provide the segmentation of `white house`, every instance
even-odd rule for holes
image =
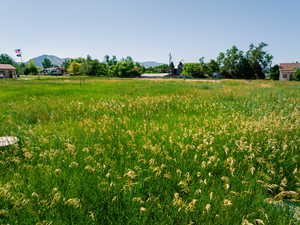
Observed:
[[[300,70],[300,63],[296,62],[298,63],[284,63],[280,64],[280,73],[279,80],[291,80],[292,78],[292,74],[298,67]]]

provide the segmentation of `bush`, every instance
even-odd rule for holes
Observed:
[[[34,61],[31,60],[25,67],[24,74],[27,75],[37,75],[39,73],[39,69],[38,68],[35,64]]]
[[[199,63],[186,63],[183,68],[182,75],[186,75],[199,78],[203,78],[204,77],[204,73],[203,73],[201,64]]]
[[[300,68],[296,69],[293,73],[293,75],[292,75],[294,80],[300,81]]]
[[[111,67],[110,72],[111,76],[126,77],[137,77],[141,75],[144,71],[144,68],[139,64],[132,61],[119,61],[117,64]]]

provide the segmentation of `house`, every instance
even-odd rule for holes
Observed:
[[[16,68],[13,66],[9,64],[0,64],[0,78],[16,78],[17,74],[16,76]]]
[[[284,63],[280,64],[280,73],[279,80],[291,80],[292,78],[292,74],[298,67],[300,70],[300,63],[296,62],[297,63]]]
[[[53,67],[44,69],[43,73],[46,75],[53,75],[57,76],[65,74],[64,73],[64,69],[65,68],[61,67],[55,66],[57,67]]]

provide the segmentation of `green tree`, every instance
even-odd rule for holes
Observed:
[[[30,60],[28,64],[26,66],[24,72],[25,75],[38,75],[39,71],[38,67],[36,66],[33,60]]]
[[[16,68],[17,72],[16,70],[17,74],[21,75],[25,74],[26,64],[24,63],[19,63]]]
[[[219,72],[220,68],[219,69],[219,65],[217,61],[212,59],[213,60],[210,60],[206,65],[207,71],[206,75],[207,73],[210,77],[213,73],[218,72]]]
[[[69,66],[72,61],[72,59],[67,59],[69,60],[65,60],[62,64],[62,68],[63,67],[65,71],[67,71]]]
[[[268,74],[268,78],[274,80],[279,80],[280,72],[279,65],[276,65],[272,67],[271,68]]]
[[[114,56],[110,57],[109,55],[105,55],[104,58],[104,63],[108,65],[108,66],[112,66],[116,65],[118,61],[116,56]]]
[[[292,74],[292,78],[295,80],[300,81],[300,68],[298,68],[294,70]]]
[[[185,63],[183,67],[183,71],[182,74],[185,75],[191,76],[199,78],[203,78],[204,76],[202,69],[202,67],[200,63]]]
[[[0,64],[9,64],[15,66],[18,64],[8,55],[6,54],[0,54]]]
[[[268,46],[266,43],[262,42],[257,45],[252,44],[249,46],[249,50],[246,53],[246,57],[250,66],[251,70],[252,69],[251,73],[252,72],[256,79],[263,79],[265,78],[265,74],[270,71],[272,62],[273,56],[268,53],[263,49]]]
[[[163,64],[158,66],[146,68],[145,71],[147,73],[169,73],[169,65],[165,64]]]
[[[205,75],[209,75],[209,70],[207,64],[205,63],[205,59],[206,58],[202,57],[199,59],[199,63],[201,67],[202,73]]]
[[[44,61],[43,59],[42,63],[44,69],[53,67],[53,65],[50,59],[46,57],[45,59],[44,57]]]
[[[217,60],[220,66],[220,72],[227,77],[232,78],[239,78],[241,77],[240,70],[240,64],[243,58],[243,52],[239,50],[236,46],[233,46],[233,47],[227,50],[226,51],[225,53],[221,52],[218,57]]]
[[[72,75],[80,75],[80,69],[81,63],[80,63],[75,60],[74,60],[72,61],[71,61],[67,69],[67,72],[71,74]]]
[[[183,70],[184,64],[180,61],[177,67],[177,74],[180,75],[181,74]]]
[[[126,77],[137,77],[141,75],[143,73],[144,69],[140,64],[134,62],[128,61],[118,61],[117,64],[110,67],[110,74],[111,76]]]
[[[175,73],[175,66],[173,62],[171,62],[169,66],[169,73],[172,75],[176,74]]]

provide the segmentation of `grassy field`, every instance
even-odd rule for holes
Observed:
[[[33,224],[44,225],[91,224],[200,224],[223,225],[244,224],[278,225],[298,224],[300,180],[300,82],[250,81],[224,81],[212,83],[185,81],[162,81],[90,79],[84,80],[61,79],[23,80],[0,80],[0,136],[15,135],[21,140],[17,146],[0,148],[0,224]]]

